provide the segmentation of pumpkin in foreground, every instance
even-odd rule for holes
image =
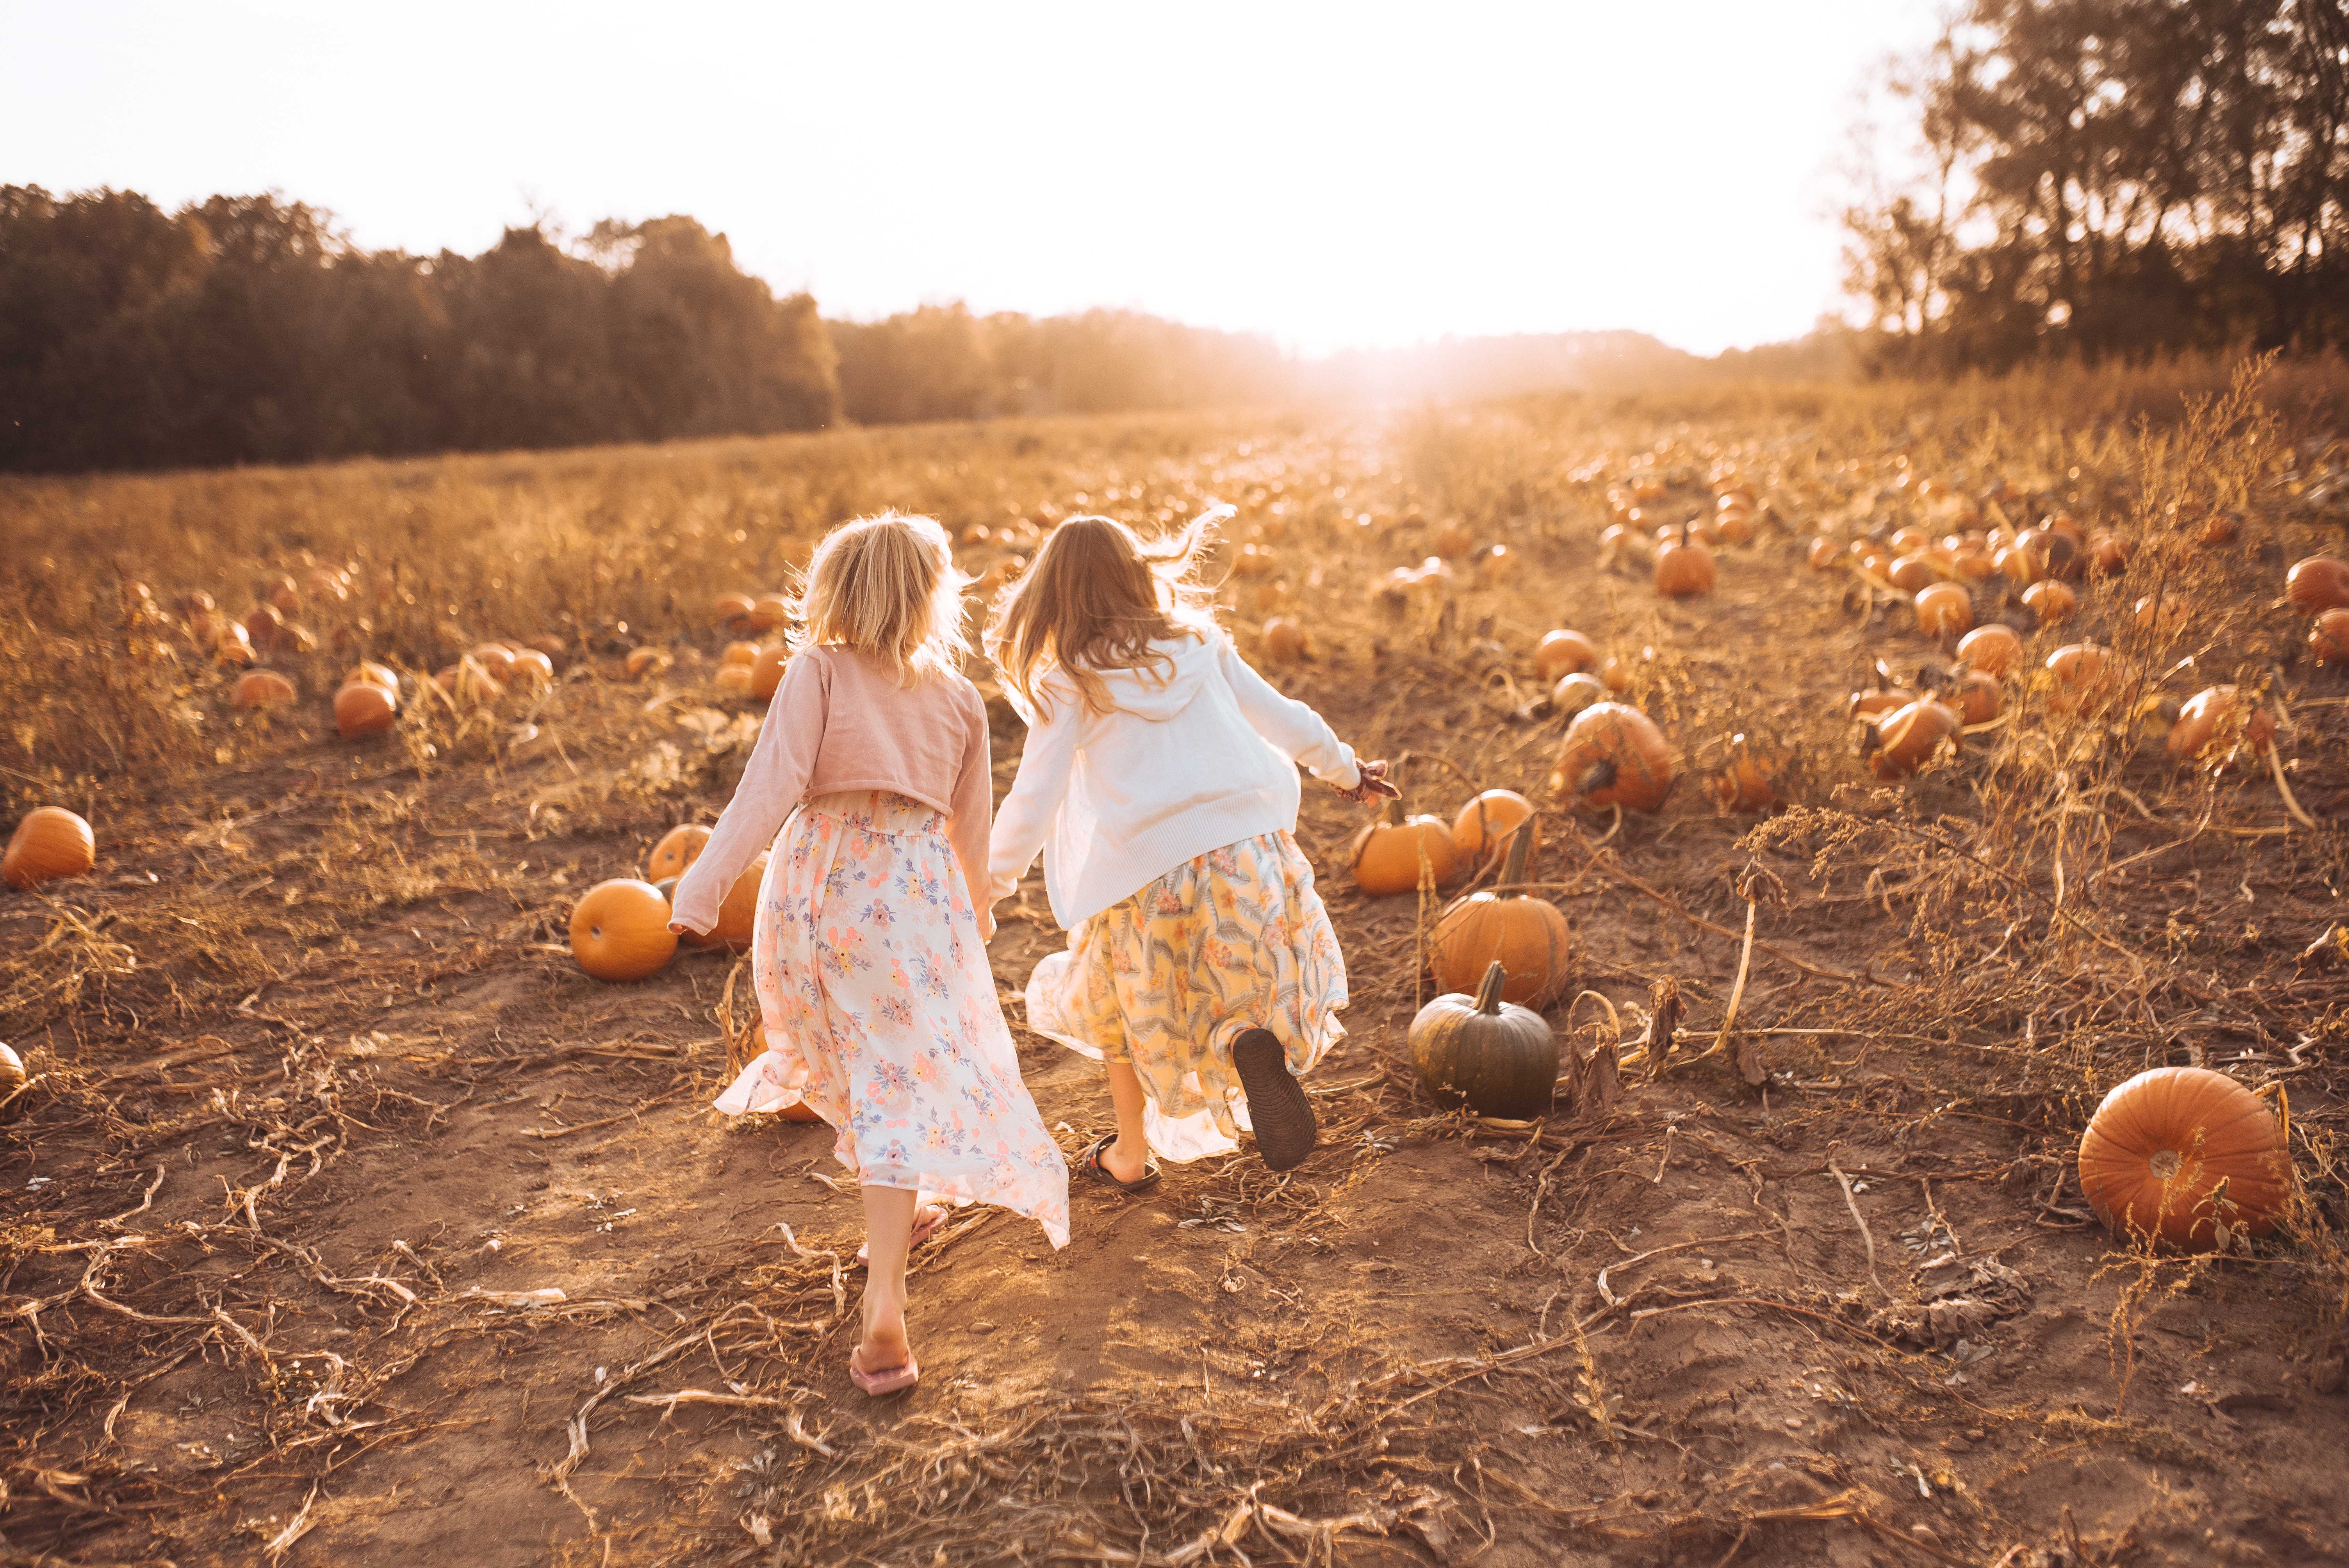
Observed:
[[[697,824],[685,824],[672,829],[658,841],[647,860],[645,879],[657,884],[680,877],[690,868],[706,846],[710,835],[710,828]]]
[[[736,953],[747,951],[751,945],[759,892],[769,862],[769,852],[761,852],[740,873],[721,903],[717,920],[707,934],[688,933],[681,939],[687,946],[703,950],[721,947]]]
[[[1432,1097],[1446,1109],[1464,1104],[1485,1117],[1527,1120],[1550,1110],[1561,1052],[1553,1030],[1540,1014],[1501,999],[1507,976],[1504,965],[1496,960],[1489,965],[1475,995],[1452,992],[1436,997],[1419,1010],[1408,1030],[1408,1044],[1415,1074]]]
[[[1429,942],[1430,965],[1437,983],[1448,991],[1467,992],[1494,964],[1504,965],[1507,975],[1503,999],[1541,1008],[1562,993],[1569,978],[1570,932],[1565,914],[1552,903],[1522,891],[1528,848],[1526,833],[1512,833],[1507,840],[1506,856],[1497,886],[1454,902],[1440,915]]]
[[[2274,1113],[2238,1080],[2224,1074],[2191,1066],[2151,1069],[2130,1078],[2106,1095],[2083,1136],[2077,1156],[2081,1187],[2095,1214],[2116,1236],[2194,1250],[2226,1246],[2221,1234],[2265,1235],[2289,1202],[2292,1181],[2282,1130]]]
[[[27,889],[47,881],[88,874],[95,866],[95,841],[90,824],[78,814],[61,808],[45,807],[29,811],[19,822],[0,859],[0,879],[15,889]]]
[[[1506,789],[1482,791],[1461,809],[1452,826],[1453,839],[1461,854],[1472,862],[1481,864],[1505,852],[1518,828],[1534,816],[1534,807],[1524,796]],[[1537,821],[1531,829],[1534,849],[1540,847],[1539,825]]]
[[[573,913],[568,932],[574,956],[587,974],[600,980],[622,982],[642,979],[666,966],[677,949],[678,937],[668,930],[669,903],[651,884],[636,879],[616,879],[597,884],[580,899]]]

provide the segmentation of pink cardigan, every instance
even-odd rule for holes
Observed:
[[[973,684],[959,673],[932,676],[909,687],[897,686],[882,660],[838,646],[807,647],[790,659],[743,777],[700,854],[674,891],[672,919],[704,934],[715,924],[724,896],[756,855],[771,845],[790,814],[803,799],[838,791],[887,789],[947,813],[947,832],[978,911],[983,912],[992,799],[989,742],[985,705]]]

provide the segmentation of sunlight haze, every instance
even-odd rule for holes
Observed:
[[[1103,304],[1270,335],[1307,353],[1461,335],[1631,327],[1699,353],[1798,335],[1837,300],[1834,165],[1867,67],[1929,36],[1935,8],[1920,0],[1830,0],[1795,5],[1287,6],[410,5],[19,4],[0,11],[0,180],[66,192],[104,185],[141,191],[169,209],[211,193],[272,191],[326,208],[364,246],[476,253],[534,214],[574,232],[603,218],[687,213],[729,236],[742,264],[782,291],[810,289],[826,315],[868,318],[936,301],[1046,315]]]

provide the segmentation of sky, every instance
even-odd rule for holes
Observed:
[[[783,292],[809,289],[827,315],[868,318],[934,302],[1046,315],[1104,305],[1269,335],[1300,352],[1411,344],[1447,335],[1631,327],[1697,354],[1797,336],[1838,302],[1837,168],[1873,67],[1930,36],[1937,0],[1553,0],[1549,5],[1195,4],[644,4],[318,0],[0,0],[0,183],[140,190],[169,208],[215,192],[275,191],[329,209],[354,242],[371,248],[483,250],[509,225],[543,218],[575,233],[602,218],[688,213],[729,236],[740,263]]]

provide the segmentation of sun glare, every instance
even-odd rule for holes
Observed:
[[[683,211],[728,234],[743,263],[781,289],[810,288],[827,315],[869,317],[945,299],[1037,315],[1125,305],[1194,324],[1268,333],[1306,352],[1473,334],[1634,327],[1697,352],[1796,335],[1834,304],[1839,273],[1828,172],[1867,66],[1930,30],[1925,0],[1832,0],[1795,8],[1723,3],[1664,9],[1608,5],[916,8],[782,5],[319,7],[306,5],[17,6],[0,18],[0,178],[62,191],[107,185],[141,190],[168,206],[219,191],[275,191],[326,207],[367,246],[479,251],[506,225],[543,215],[568,226]]]

